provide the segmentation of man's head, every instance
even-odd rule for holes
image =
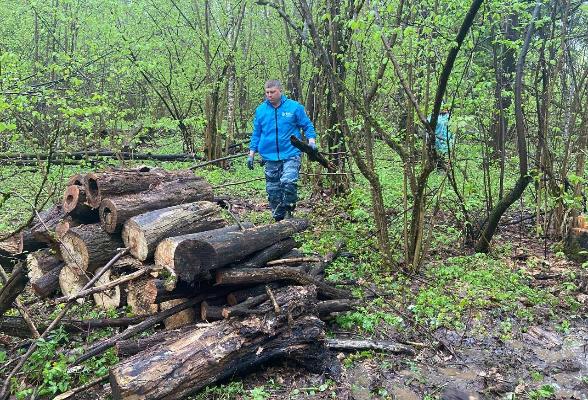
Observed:
[[[281,98],[282,86],[279,80],[269,80],[264,84],[265,90],[265,95],[272,105],[277,106],[280,104]]]

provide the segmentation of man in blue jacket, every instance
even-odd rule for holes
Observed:
[[[249,146],[250,150],[247,164],[249,169],[253,169],[255,153],[259,153],[265,163],[266,190],[273,217],[276,221],[291,217],[297,201],[297,184],[301,162],[301,152],[291,144],[290,139],[291,134],[301,139],[301,130],[303,130],[310,146],[316,149],[316,135],[315,130],[302,105],[282,94],[282,87],[280,82],[276,80],[268,80],[265,84],[265,101],[256,108],[253,124],[253,130]]]

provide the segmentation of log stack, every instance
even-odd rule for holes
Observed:
[[[307,220],[293,219],[258,226],[248,223],[229,224],[222,216],[221,207],[215,203],[211,185],[190,171],[171,172],[152,168],[128,169],[71,176],[62,203],[45,214],[47,221],[37,219],[26,235],[38,241],[27,246],[16,240],[16,250],[36,249],[42,242],[44,249],[28,255],[28,278],[21,265],[10,291],[0,290],[0,298],[11,302],[29,279],[34,292],[41,298],[55,303],[93,300],[97,307],[107,309],[129,305],[134,314],[146,320],[92,347],[73,364],[78,363],[121,343],[119,357],[134,355],[112,369],[110,377],[114,398],[178,398],[243,369],[277,356],[287,356],[322,370],[328,369],[322,321],[353,307],[350,292],[325,283],[321,276],[326,260],[306,258],[298,251],[293,236],[309,227]],[[162,339],[144,340],[139,347],[125,343],[134,335],[159,324],[174,333],[157,335]],[[93,277],[124,249],[131,255],[119,259],[88,289],[82,290]],[[319,356],[310,361],[304,353],[311,350]],[[0,310],[7,310],[12,304],[0,304]],[[140,381],[133,378],[140,373],[143,377]]]

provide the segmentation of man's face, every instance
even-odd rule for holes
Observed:
[[[265,89],[265,94],[267,99],[274,105],[278,105],[280,102],[281,96],[281,92],[279,88],[277,87],[270,87]]]

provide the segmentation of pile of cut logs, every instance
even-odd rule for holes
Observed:
[[[109,372],[113,398],[178,398],[276,356],[286,356],[312,369],[336,373],[338,362],[331,354],[323,330],[324,321],[334,313],[349,310],[354,304],[349,291],[327,284],[322,278],[324,267],[336,257],[336,252],[321,258],[303,256],[292,236],[308,227],[307,220],[293,219],[257,227],[234,218],[233,225],[224,221],[220,200],[215,201],[211,185],[191,171],[167,171],[156,168],[135,168],[71,176],[64,195],[63,203],[37,215],[32,225],[2,244],[2,256],[14,257],[27,253],[26,262],[13,268],[11,276],[0,291],[0,314],[3,326],[24,335],[27,327],[16,328],[16,317],[2,317],[30,281],[30,287],[37,296],[52,304],[82,302],[92,297],[97,307],[106,309],[128,306],[137,317],[126,319],[127,329],[94,345],[75,361],[72,367],[114,346],[122,361]],[[108,326],[108,322],[94,325],[89,321],[64,320],[60,322],[69,329]],[[166,329],[140,340],[130,338],[162,322]]]

